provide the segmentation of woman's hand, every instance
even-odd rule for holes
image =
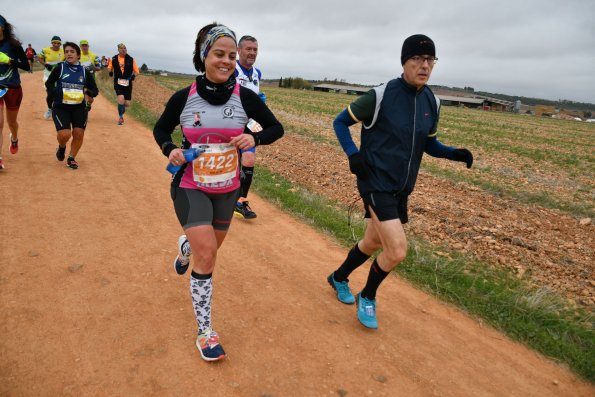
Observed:
[[[246,150],[254,147],[255,145],[255,140],[253,136],[249,134],[242,134],[240,135],[235,137],[230,140],[230,143],[234,145],[238,148],[242,150]]]
[[[179,148],[176,148],[171,151],[168,158],[170,163],[177,166],[181,165],[185,163],[186,163],[186,159],[185,159],[183,150]]]

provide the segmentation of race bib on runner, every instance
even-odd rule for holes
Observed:
[[[126,87],[129,86],[130,81],[127,79],[117,79],[117,81],[118,85]]]
[[[83,90],[79,89],[63,88],[63,98],[62,102],[65,104],[79,104],[83,102],[84,98],[84,94]]]
[[[236,176],[238,164],[238,155],[236,147],[228,143],[222,143],[220,144],[193,144],[192,147],[197,147],[205,150],[198,158],[193,161],[193,173],[194,181],[204,184],[219,184],[231,180]]]

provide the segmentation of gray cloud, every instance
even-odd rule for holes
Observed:
[[[25,44],[31,42],[37,50],[47,45],[52,35],[57,34],[64,40],[90,39],[92,49],[99,55],[113,56],[118,42],[125,42],[131,55],[153,68],[193,73],[191,57],[196,33],[200,27],[214,20],[227,24],[239,35],[252,34],[259,39],[260,52],[257,64],[267,78],[298,76],[310,79],[336,78],[355,83],[378,84],[401,74],[400,51],[403,40],[411,34],[424,33],[435,39],[439,59],[430,82],[450,86],[470,86],[480,90],[525,96],[595,102],[595,25],[592,21],[595,11],[595,3],[573,0],[562,2],[551,0],[518,2],[509,0],[492,3],[469,0],[407,2],[386,0],[358,1],[332,0],[274,1],[255,0],[245,3],[208,2],[200,0],[140,0],[87,2],[60,0],[34,1],[29,2],[13,1],[3,7],[2,13],[17,29],[18,35]]]

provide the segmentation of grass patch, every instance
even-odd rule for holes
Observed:
[[[126,110],[126,115],[134,118],[139,121],[152,131],[160,115],[152,112],[143,106],[140,102],[133,99],[131,105]],[[96,81],[101,94],[114,104],[117,105],[117,100],[113,86],[113,79],[108,76],[107,73],[101,73],[96,75]],[[181,133],[179,129],[176,129],[172,135],[172,141],[179,146],[181,145]]]
[[[304,188],[293,185],[281,176],[257,164],[255,168],[258,176],[253,183],[253,189],[260,196],[275,204],[282,209],[298,217],[303,221],[334,237],[346,246],[352,245],[363,233],[364,223],[360,220],[354,220],[349,226],[347,211],[339,209],[343,206],[335,203],[322,196],[311,192]]]
[[[521,190],[517,190],[508,188],[503,185],[483,180],[480,175],[476,176],[470,175],[463,175],[452,169],[441,168],[426,161],[422,163],[422,169],[433,175],[452,181],[469,183],[480,188],[484,191],[489,193],[495,196],[512,198],[524,204],[535,204],[552,209],[556,209],[577,217],[587,217],[591,218],[595,217],[595,210],[587,203],[581,204],[577,204],[569,202],[562,202],[554,196],[548,191],[540,191],[533,193]]]
[[[139,101],[132,100],[131,106],[126,109],[126,115],[131,116],[152,130],[159,116],[153,113],[141,105]],[[107,98],[111,102],[117,105],[117,100],[113,86],[113,78],[111,78],[105,73],[98,73],[96,76],[96,81],[102,95]]]
[[[413,235],[410,240],[407,259],[397,267],[397,273],[418,287],[445,301],[452,303],[468,313],[482,319],[511,338],[526,344],[545,355],[567,364],[578,374],[591,381],[595,382],[595,335],[592,316],[583,310],[569,307],[562,298],[547,290],[531,288],[508,271],[493,268],[472,258],[444,248],[440,248],[441,255],[437,255],[438,248]],[[293,185],[282,177],[261,166],[256,165],[257,178],[253,181],[253,189],[257,194],[335,238],[347,247],[352,246],[359,236],[363,235],[364,226],[361,220],[348,225],[347,210],[323,197],[312,193],[304,188]]]
[[[416,238],[412,242],[407,259],[397,268],[397,272],[418,287],[445,301],[452,303],[470,314],[483,319],[492,326],[510,337],[527,345],[547,356],[568,364],[574,371],[592,382],[595,381],[595,338],[592,315],[582,310],[576,310],[568,306],[563,299],[553,292],[543,288],[539,289],[531,288],[509,272],[499,269],[493,269],[466,256],[453,252],[448,252],[449,259],[435,255],[435,248]]]

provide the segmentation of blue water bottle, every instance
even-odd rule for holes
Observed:
[[[264,92],[262,92],[258,93],[258,95],[259,97],[263,103],[266,103],[266,94],[265,96]]]
[[[193,148],[189,148],[191,149],[184,149],[183,152],[185,159],[187,162],[191,162],[200,156],[204,151],[203,149]],[[166,168],[166,170],[172,174],[175,174],[181,169],[182,165],[175,165],[171,163],[169,163]]]

